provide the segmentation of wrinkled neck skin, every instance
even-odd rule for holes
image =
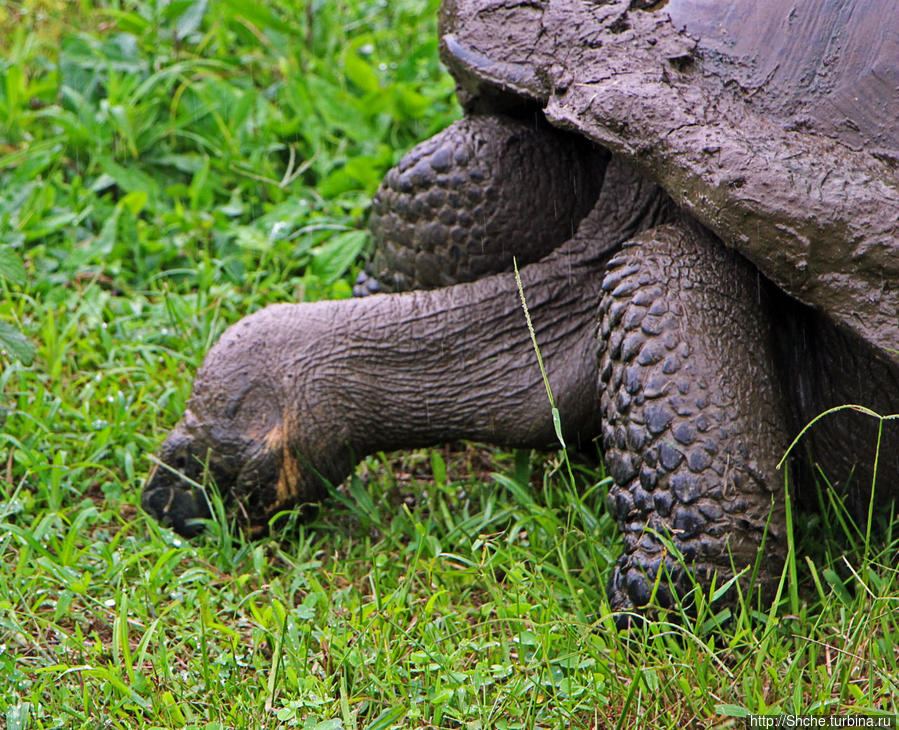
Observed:
[[[221,424],[242,424],[223,431],[240,432],[247,442],[259,441],[280,454],[278,501],[306,501],[320,498],[322,480],[339,484],[359,459],[370,453],[466,439],[513,447],[554,447],[557,443],[550,407],[513,272],[443,289],[316,303],[275,305],[249,316],[230,328],[209,353],[196,379],[183,424],[191,423],[194,433],[207,432],[206,442],[221,442]],[[573,239],[543,260],[521,270],[522,285],[567,444],[584,447],[599,431],[595,322],[606,258],[624,239],[669,215],[668,201],[652,186],[613,166],[614,195],[602,196]]]
[[[513,274],[501,274],[477,283],[433,291],[370,298],[341,308],[342,321],[336,322],[325,357],[333,364],[338,388],[339,401],[345,412],[355,412],[355,422],[348,423],[353,442],[364,452],[414,446],[464,438],[510,446],[549,447],[556,441],[550,407]],[[561,413],[567,439],[590,438],[596,433],[594,344],[590,325],[596,308],[601,272],[582,246],[569,246],[551,260],[522,271],[522,284],[551,388]]]

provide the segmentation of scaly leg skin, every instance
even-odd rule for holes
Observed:
[[[373,258],[360,274],[353,289],[355,296],[448,286],[512,269],[513,255],[520,267],[541,259],[573,236],[579,223],[592,208],[602,185],[608,153],[578,136],[555,130],[540,115],[519,119],[498,115],[466,117],[412,149],[386,176],[373,201],[370,225],[375,243]]]
[[[747,263],[699,227],[678,224],[656,227],[633,239],[609,262],[600,309],[600,384],[605,459],[615,482],[609,493],[610,508],[624,535],[625,547],[608,585],[609,598],[620,628],[630,625],[630,611],[643,609],[653,596],[662,607],[684,600],[693,584],[687,572],[705,589],[717,573],[716,586],[755,562],[764,538],[765,557],[758,576],[764,586],[777,579],[785,557],[785,518],[782,475],[774,468],[789,443],[781,389],[775,373],[767,284]],[[669,552],[660,536],[671,542],[681,558]]]

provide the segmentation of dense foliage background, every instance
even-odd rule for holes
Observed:
[[[896,543],[888,526],[870,550],[828,497],[823,512],[797,519],[797,540],[779,603],[766,607],[748,598],[735,612],[706,605],[697,616],[649,624],[626,638],[612,631],[602,587],[619,544],[602,504],[607,483],[600,472],[577,467],[573,484],[558,455],[498,453],[470,445],[370,459],[313,521],[252,544],[213,523],[205,537],[187,545],[138,511],[139,489],[157,444],[181,413],[196,365],[225,326],[271,301],[346,297],[367,248],[366,209],[382,175],[407,149],[458,117],[451,80],[437,63],[436,0],[310,2],[218,0],[28,0],[0,4],[0,620],[0,715],[11,728],[180,727],[626,727],[732,724],[748,712],[897,711],[897,626]]]

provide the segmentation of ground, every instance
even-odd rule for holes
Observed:
[[[771,606],[749,597],[733,610],[704,603],[697,616],[666,616],[625,636],[613,632],[603,587],[620,544],[603,503],[609,480],[584,455],[506,453],[471,444],[372,458],[303,525],[296,518],[270,537],[250,543],[221,518],[197,541],[186,543],[139,512],[139,491],[156,446],[180,415],[201,356],[227,325],[268,303],[347,296],[368,244],[366,211],[381,176],[407,149],[458,116],[452,82],[437,62],[435,2],[243,3],[25,0],[0,6],[0,439],[0,709],[7,728],[274,727],[356,728],[736,726],[747,713],[897,712],[897,579],[892,515],[878,516],[879,530],[868,546],[822,486],[822,510],[795,515],[796,541],[778,600]]]

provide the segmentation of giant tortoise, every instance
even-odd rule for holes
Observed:
[[[230,327],[204,359],[183,417],[162,445],[142,497],[145,510],[188,536],[208,510],[196,482],[208,474],[254,530],[280,510],[322,498],[324,482],[339,483],[366,453],[468,439],[518,447],[553,447],[555,428],[511,269],[515,258],[568,445],[587,445],[598,436],[613,483],[607,502],[624,535],[624,548],[607,586],[613,609],[641,609],[654,595],[668,605],[692,583],[721,582],[760,559],[757,576],[763,589],[778,578],[786,555],[785,474],[777,465],[802,426],[831,407],[852,403],[885,415],[899,411],[899,10],[893,0],[737,1],[687,0],[444,0],[440,15],[441,55],[455,78],[466,118],[411,151],[386,178],[373,204],[372,225],[378,249],[357,287],[358,299],[269,306]],[[848,408],[818,420],[799,443],[799,466],[819,470],[862,511],[897,493],[899,442],[896,425]]]

